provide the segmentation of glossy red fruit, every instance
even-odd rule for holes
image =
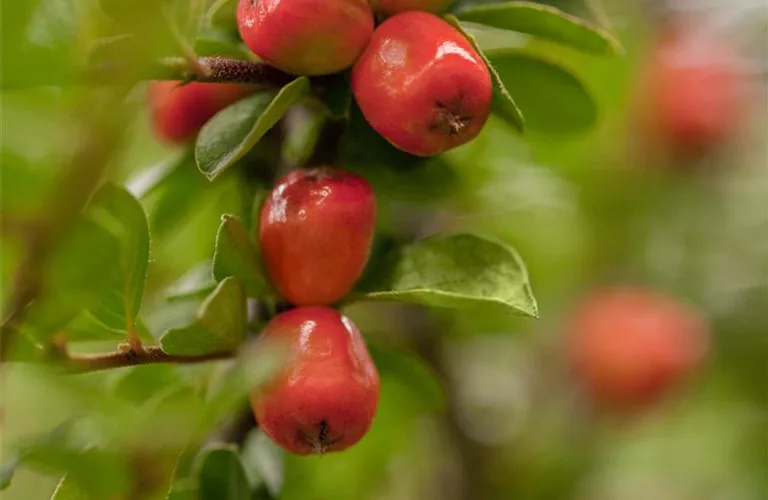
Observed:
[[[744,114],[747,101],[746,94],[746,79],[737,54],[728,46],[727,39],[713,36],[692,26],[676,26],[662,37],[651,50],[643,71],[641,89],[642,113],[646,132],[662,147],[683,156],[702,153],[724,142],[738,130],[738,123]]]
[[[351,66],[363,50],[373,31],[373,14],[367,0],[240,0],[237,9],[237,22],[240,34],[245,43],[259,58],[288,73],[299,75],[320,75],[338,72]]]
[[[266,327],[259,342],[277,342],[285,344],[290,352],[286,367],[273,383],[253,394],[252,405],[260,428],[273,440],[288,451],[299,454],[322,453],[343,450],[355,444],[368,432],[375,415],[379,398],[379,375],[356,326],[339,312],[323,307],[303,307],[290,310],[275,317]]]
[[[332,168],[320,168],[306,171],[296,171],[288,175],[277,184],[262,207],[259,232],[260,246],[267,273],[282,296],[294,305],[331,305],[347,294],[362,273],[369,255],[374,231],[376,208],[374,193],[368,183],[361,177]]]
[[[193,139],[205,123],[218,112],[231,104],[253,92],[248,87],[234,84],[208,83],[201,83],[195,82],[184,84],[180,81],[154,81],[149,83],[148,90],[148,97],[152,121],[156,134],[167,142],[181,144]]]
[[[568,351],[574,374],[586,392],[599,407],[615,410],[635,410],[658,401],[679,385],[701,362],[706,351],[708,334],[706,325],[696,311],[676,299],[643,289],[615,288],[595,292],[585,298],[578,306],[568,327]]]
[[[442,19],[429,13],[413,11],[400,14],[390,18],[378,27],[365,50],[353,69],[352,86],[355,98],[366,120],[381,135],[401,150],[420,156],[434,155],[468,142],[478,134],[489,116],[492,96],[492,80],[486,64],[462,34]]]
[[[453,0],[371,0],[371,6],[374,12],[385,16],[389,16],[408,11],[423,11],[438,14],[446,11],[453,2]]]

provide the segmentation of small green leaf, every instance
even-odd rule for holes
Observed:
[[[201,458],[200,467],[198,475],[198,500],[250,500],[250,489],[244,468],[235,446],[228,446],[206,450]]]
[[[521,111],[512,95],[507,89],[504,78],[499,73],[492,63],[480,47],[475,39],[470,33],[466,31],[457,18],[451,15],[446,15],[445,19],[466,37],[484,60],[489,70],[494,81],[492,108],[493,112],[502,117],[519,131],[523,132],[526,126],[524,115]]]
[[[487,56],[493,65],[520,107],[526,119],[526,127],[533,131],[556,134],[578,132],[592,127],[597,120],[597,106],[593,98],[579,79],[573,75],[571,71],[558,63],[549,61],[531,53],[515,50],[488,51]]]
[[[95,222],[89,219],[80,219],[67,237],[57,248],[45,266],[42,275],[46,276],[40,296],[29,308],[27,324],[35,338],[42,341],[73,320],[83,309],[94,307],[101,302],[115,282],[109,277],[113,271],[119,268],[120,243],[111,233]]]
[[[213,261],[213,275],[216,280],[220,281],[231,275],[237,278],[243,283],[247,297],[259,298],[270,292],[270,288],[262,273],[257,246],[252,241],[245,227],[237,217],[226,214],[222,216],[222,222],[217,235],[216,244]]]
[[[199,355],[233,350],[239,346],[246,337],[246,312],[245,295],[242,285],[234,278],[229,277],[223,280],[212,294],[208,296],[199,309],[196,321],[187,327],[170,329],[160,339],[161,348],[169,354],[182,355]]]
[[[108,229],[121,243],[120,262],[120,278],[117,284],[118,288],[110,295],[114,300],[105,300],[96,308],[92,310],[94,316],[109,327],[121,329],[133,328],[136,318],[141,307],[149,257],[149,231],[147,218],[140,203],[126,190],[111,184],[106,184],[95,193],[87,209],[87,214]]]
[[[538,317],[537,305],[531,290],[526,269],[521,259],[513,249],[500,243],[470,234],[435,236],[416,242],[392,253],[380,269],[376,269],[361,286],[363,299],[398,301],[441,307],[468,308],[484,306],[500,306],[516,314]]]
[[[204,261],[191,269],[166,289],[166,300],[182,300],[206,296],[215,289],[216,283],[211,272],[212,266],[211,261]]]
[[[220,112],[207,122],[198,135],[195,147],[195,156],[198,168],[209,180],[213,180],[246,154],[259,140],[270,129],[277,123],[292,105],[308,95],[310,87],[309,80],[305,77],[299,77],[282,88],[279,93],[261,92],[232,105]]]
[[[586,21],[570,15],[554,7],[530,2],[508,2],[499,4],[475,6],[457,13],[458,18],[463,21],[475,22],[502,29],[515,31],[555,41],[583,51],[612,55],[621,53],[622,49],[618,41],[603,29],[590,25]]]
[[[282,145],[282,157],[289,165],[298,166],[305,165],[315,151],[320,136],[327,119],[326,113],[316,109],[312,106],[296,106],[288,114],[285,121],[286,125],[285,136]]]
[[[272,497],[278,498],[282,487],[284,468],[284,451],[259,429],[253,429],[248,435],[241,448],[242,463],[252,489],[265,488]]]
[[[153,365],[142,365],[131,368],[115,380],[113,387],[114,394],[121,399],[140,405],[148,401],[160,391],[176,385],[181,386],[181,380],[177,368],[172,365],[155,364]]]

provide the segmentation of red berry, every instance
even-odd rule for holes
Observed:
[[[721,37],[715,38],[690,27],[681,26],[660,40],[652,49],[644,70],[642,91],[646,96],[641,96],[646,132],[671,151],[684,156],[701,153],[724,142],[735,133],[746,104],[745,87],[746,79],[739,65],[739,58]]]
[[[320,75],[338,72],[351,66],[363,50],[373,31],[373,15],[367,0],[240,0],[237,9],[237,21],[240,34],[246,45],[259,57],[270,64],[286,72],[298,75]]]
[[[575,376],[599,407],[617,410],[633,410],[656,402],[680,384],[702,360],[707,345],[707,328],[698,314],[686,305],[672,298],[646,290],[626,288],[604,290],[591,294],[580,303],[569,323],[568,336],[568,352]]]
[[[374,12],[385,16],[389,16],[408,11],[424,11],[438,14],[447,10],[453,0],[371,0],[371,6]]]
[[[331,305],[347,294],[364,269],[369,255],[373,236],[376,210],[374,193],[368,183],[358,176],[335,169],[321,168],[305,171],[296,171],[283,178],[274,188],[261,211],[259,234],[260,245],[266,269],[273,283],[284,298],[296,305]]]
[[[245,86],[233,84],[209,83],[201,83],[195,82],[184,84],[180,81],[154,81],[149,84],[148,95],[153,124],[156,134],[163,140],[173,143],[184,143],[194,138],[204,124],[218,112],[233,103],[250,94],[252,90]]]
[[[322,453],[343,450],[355,444],[368,432],[375,415],[379,398],[379,375],[357,327],[339,312],[323,307],[303,307],[290,310],[275,317],[266,327],[259,342],[282,342],[290,351],[289,359],[283,371],[273,383],[253,394],[252,404],[260,428],[273,440],[288,451],[299,454]]]
[[[487,66],[466,38],[457,30],[439,17],[423,12],[412,11],[391,17],[377,28],[364,52],[353,68],[352,85],[355,98],[365,118],[376,131],[401,150],[420,156],[434,155],[468,142],[478,134],[489,116],[492,94],[492,81]]]

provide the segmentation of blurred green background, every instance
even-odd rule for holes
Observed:
[[[603,7],[626,53],[618,58],[587,55],[548,42],[523,40],[531,49],[555,58],[578,75],[599,106],[596,126],[573,134],[519,134],[495,116],[476,140],[425,165],[348,165],[371,181],[379,200],[380,231],[397,239],[463,229],[495,237],[515,247],[526,262],[541,314],[539,320],[475,311],[448,311],[393,304],[356,303],[345,309],[366,337],[383,378],[380,410],[369,436],[345,453],[309,458],[286,456],[256,431],[244,438],[240,450],[254,497],[315,500],[506,499],[663,500],[756,500],[768,497],[768,158],[765,90],[766,10],[764,2],[668,2],[664,11],[660,2],[602,1]],[[153,334],[193,319],[202,295],[166,301],[167,289],[210,259],[221,213],[249,214],[252,197],[240,175],[227,175],[209,184],[182,152],[155,141],[149,128],[142,86],[131,91],[119,111],[108,93],[81,86],[25,87],[23,76],[61,78],[94,40],[113,29],[96,1],[11,2],[3,2],[3,69],[6,88],[2,90],[2,303],[14,289],[13,273],[24,259],[23,229],[52,203],[67,203],[55,193],[63,163],[81,144],[113,144],[105,159],[108,179],[128,187],[141,201],[149,217],[152,240],[143,318]],[[124,497],[114,485],[137,479],[147,484],[169,480],[175,470],[180,499],[199,448],[180,442],[203,411],[199,397],[227,376],[227,363],[182,366],[146,366],[67,377],[20,363],[2,367],[2,468],[11,467],[21,443],[32,450],[1,495],[6,500],[48,499],[65,472],[92,484],[93,498],[144,498],[140,492]],[[563,321],[575,299],[599,283],[648,286],[692,302],[705,312],[714,338],[706,364],[678,396],[632,419],[606,418],[592,411],[573,388],[562,353]],[[656,158],[641,146],[632,123],[633,95],[642,58],[670,9],[690,8],[719,23],[718,35],[749,60],[752,107],[731,140],[693,164]],[[133,12],[153,37],[155,20],[141,12],[150,2],[104,2]],[[577,0],[549,2],[578,15],[591,16],[588,5]],[[114,348],[116,341],[79,343],[77,350],[99,352]],[[261,151],[246,169],[256,170],[273,152]],[[71,455],[69,448],[100,450]],[[35,43],[22,47],[17,40],[28,37]],[[151,176],[171,172],[155,185]],[[209,432],[202,442],[221,441]],[[168,42],[157,34],[157,47]]]

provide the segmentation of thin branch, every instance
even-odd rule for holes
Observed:
[[[67,354],[62,360],[65,370],[71,373],[78,373],[91,372],[115,368],[148,364],[166,363],[187,364],[232,358],[235,351],[225,351],[196,355],[184,356],[165,353],[159,346],[153,345],[143,347],[143,352],[138,352],[131,349],[113,351],[108,353],[90,354]]]
[[[139,75],[139,79],[152,80],[174,80],[222,83],[233,83],[250,84],[267,87],[281,87],[296,77],[283,72],[263,62],[241,60],[218,57],[202,57],[196,60],[196,64],[191,64],[187,58],[181,57],[171,57],[158,60]],[[87,72],[88,79],[95,83],[112,83],[126,78],[123,67],[116,61],[111,60],[94,63]],[[198,70],[201,66],[206,69],[201,74]]]

